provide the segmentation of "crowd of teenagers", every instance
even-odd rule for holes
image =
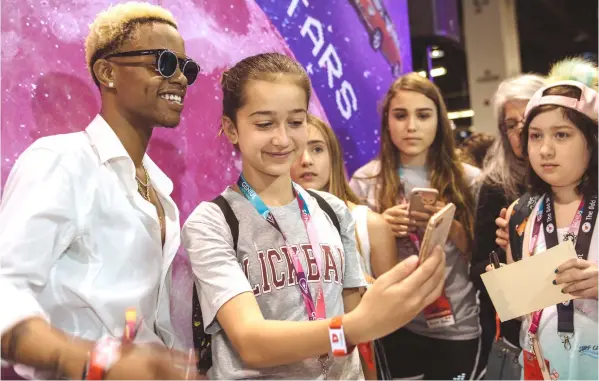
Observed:
[[[160,6],[132,2],[110,7],[94,19],[84,46],[89,72],[101,95],[101,111],[83,132],[40,138],[23,152],[8,175],[0,207],[1,305],[2,361],[22,377],[82,379],[481,379],[498,376],[490,372],[496,343],[514,354],[515,378],[530,378],[538,366],[542,380],[598,379],[597,256],[596,234],[598,77],[596,64],[572,57],[556,64],[547,76],[523,75],[501,82],[494,99],[498,135],[487,152],[469,165],[458,150],[441,92],[432,82],[415,73],[402,75],[391,84],[381,104],[381,119],[361,128],[380,129],[380,154],[347,178],[341,146],[331,126],[307,111],[313,89],[306,71],[295,59],[274,52],[247,57],[223,72],[221,131],[242,159],[240,178],[212,200],[200,202],[181,227],[178,209],[171,197],[173,183],[145,153],[154,127],[174,128],[179,124],[186,92],[199,75],[200,65],[188,57],[174,17]],[[575,244],[577,257],[555,269],[553,285],[578,298],[501,324],[480,275],[493,270],[488,257],[494,251],[502,265],[523,261],[569,239]],[[193,275],[193,348],[185,348],[171,321],[172,262],[180,246],[186,250]],[[430,217],[450,202],[457,207],[446,244],[419,262],[419,244]],[[419,212],[410,210],[409,195],[415,187],[438,190],[438,201]]]

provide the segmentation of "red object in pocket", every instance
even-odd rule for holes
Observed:
[[[532,353],[526,350],[523,350],[524,376],[524,380],[544,380],[542,371],[540,367],[536,356]],[[549,373],[550,365],[549,361],[545,359],[545,365],[548,373]]]

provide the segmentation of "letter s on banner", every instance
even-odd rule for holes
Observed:
[[[350,83],[344,80],[342,84],[341,89],[336,90],[336,102],[339,110],[343,117],[348,120],[350,119],[353,113],[352,110],[357,112],[357,99],[353,88]]]

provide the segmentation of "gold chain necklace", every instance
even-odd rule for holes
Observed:
[[[138,191],[142,197],[149,202],[153,202],[150,199],[150,188],[151,184],[149,175],[145,167],[146,166],[141,165],[144,171],[145,179],[145,183],[140,179],[139,179],[137,175],[135,176],[137,183],[138,187]],[[163,232],[165,228],[164,216],[158,216],[159,221],[160,231]],[[145,192],[144,190],[145,187]]]
[[[145,166],[142,165],[143,170],[145,175],[145,180],[146,180],[145,184],[136,174],[136,179],[138,186],[138,191],[142,197],[148,201],[150,201],[150,178]],[[145,187],[145,192],[144,190]]]

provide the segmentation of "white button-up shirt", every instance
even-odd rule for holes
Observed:
[[[133,162],[115,133],[101,116],[97,116],[83,132],[41,138],[29,147],[16,162],[8,178],[0,207],[0,332],[4,332],[22,320],[36,316],[44,317],[55,327],[82,338],[95,340],[105,335],[121,337],[124,331],[126,308],[135,307],[143,320],[136,342],[164,342],[166,346],[180,348],[170,317],[169,292],[172,262],[180,245],[179,212],[170,195],[173,189],[173,183],[146,154],[143,161],[164,209],[166,225],[166,240],[163,248],[157,210],[138,193]]]

